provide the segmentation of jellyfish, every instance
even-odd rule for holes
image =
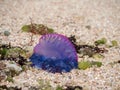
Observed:
[[[34,48],[34,50],[32,56],[30,58],[31,63],[32,61],[32,66],[39,69],[47,70],[49,72],[56,73],[69,72],[73,69],[76,69],[78,65],[77,54],[73,44],[71,42],[66,36],[59,34],[47,34],[43,35],[40,39],[39,42]]]

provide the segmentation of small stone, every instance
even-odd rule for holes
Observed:
[[[10,36],[8,35],[12,34],[8,31],[4,31],[4,35],[6,36]]]

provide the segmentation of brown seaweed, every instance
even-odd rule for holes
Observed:
[[[76,39],[74,35],[71,35],[69,38],[69,39],[73,44],[77,52],[78,53],[83,55],[81,56],[88,55],[90,57],[92,57],[94,54],[99,53],[99,54],[107,52],[108,51],[104,48],[101,48],[95,45],[80,45],[76,43]]]

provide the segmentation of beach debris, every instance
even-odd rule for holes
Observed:
[[[101,67],[102,66],[102,62],[96,61],[91,61],[91,65],[93,66],[96,65],[94,66]]]
[[[31,22],[31,24],[26,25],[22,26],[21,30],[24,32],[29,32],[33,34],[30,36],[31,39],[29,43],[28,44],[28,45],[32,45],[33,37],[34,34],[41,35],[47,34],[54,33],[54,29],[50,28],[43,24],[40,24],[32,23],[32,19]]]
[[[12,47],[8,49],[6,53],[5,58],[10,58],[8,57],[16,58],[20,56],[23,57],[21,56],[25,57],[26,53],[26,51],[19,47]]]
[[[17,86],[15,87],[9,87],[5,85],[1,85],[0,88],[0,90],[22,90],[22,88],[18,88]]]
[[[74,36],[70,36],[69,39],[73,44],[78,54],[79,53],[81,56],[82,57],[86,55],[90,57],[92,57],[97,54],[99,54],[99,56],[102,56],[101,54],[106,52],[108,51],[104,48],[101,48],[95,45],[88,45],[84,44],[86,45],[81,45],[77,44],[75,36],[73,35]],[[99,58],[100,58],[101,57],[99,57]]]
[[[81,54],[81,57],[86,55],[90,57],[94,57],[92,56],[95,55],[97,53],[101,54],[105,52],[106,52],[108,51],[104,48],[100,48],[96,46],[86,45],[79,45],[75,48],[77,48],[79,54]]]
[[[112,47],[117,47],[118,46],[118,42],[116,40],[112,40],[111,43],[112,43]]]
[[[66,86],[68,87],[64,90],[83,90],[83,87],[79,86]]]
[[[0,60],[7,60],[16,61],[20,66],[21,64],[21,66],[26,64],[28,62],[27,59],[29,57],[26,57],[27,55],[28,50],[27,52],[26,50],[21,48],[21,47],[16,46],[15,48],[15,46],[13,47],[9,44],[10,45],[6,44],[1,44],[0,47]]]
[[[101,54],[97,53],[92,56],[92,57],[97,60],[103,59],[105,57]]]
[[[30,32],[34,34],[37,34],[42,35],[50,33],[54,33],[54,30],[51,28],[50,28],[43,24],[37,24],[32,22],[32,18],[30,18],[31,24],[25,25],[21,28],[23,32]]]
[[[42,24],[38,24],[32,23],[28,25],[25,25],[21,28],[23,32],[30,32],[34,34],[38,34],[41,35],[50,33],[54,33],[54,30],[52,28],[48,28],[48,27]]]
[[[109,48],[112,47],[118,47],[118,42],[116,40],[112,40],[111,43],[111,45],[108,45],[107,43],[107,39],[106,38],[102,38],[100,39],[95,41],[94,43],[96,46],[100,45],[104,45]]]
[[[35,46],[33,55],[30,57],[30,61],[31,61],[33,66],[40,69],[47,70],[49,72],[55,73],[57,72],[61,73],[62,72],[67,72],[71,71],[71,69],[77,68],[78,63],[77,61],[78,57],[77,59],[77,53],[73,45],[66,36],[65,36],[58,34],[48,34],[44,35],[40,38],[39,43]]]
[[[4,59],[7,52],[7,48],[0,48],[0,60]]]
[[[102,63],[103,62],[93,61],[82,61],[78,63],[78,68],[84,70],[93,66],[101,67]]]
[[[91,67],[91,63],[88,61],[82,61],[78,63],[78,68],[84,70]]]
[[[106,38],[102,38],[98,40],[97,40],[94,42],[96,46],[106,44],[107,43],[107,39]]]
[[[0,78],[0,82],[3,80],[5,80],[13,83],[14,82],[13,77],[18,75],[23,71],[27,69],[29,69],[27,68],[31,65],[27,63],[29,62],[30,63],[25,56],[26,54],[26,50],[25,50],[20,47],[13,47],[9,44],[10,45],[5,44],[1,44],[3,45],[0,45],[0,72],[1,70]],[[4,64],[3,62],[4,60]],[[25,65],[26,65],[25,67],[24,65]],[[23,65],[24,67],[23,69]]]

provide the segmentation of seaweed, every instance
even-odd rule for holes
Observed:
[[[79,86],[66,86],[68,87],[64,90],[83,90],[83,87]]]
[[[30,18],[31,23],[27,25],[22,26],[22,28],[21,28],[23,32],[30,32],[34,34],[37,34],[42,35],[50,33],[54,33],[54,29],[50,28],[43,24],[37,24],[32,22],[32,18]]]
[[[25,58],[27,51],[26,50],[21,48],[22,47],[14,46],[14,47],[9,44],[0,44],[0,60],[9,60],[14,61],[20,65],[22,66],[27,64],[25,63],[28,63],[26,56]]]
[[[92,60],[91,65],[96,65],[97,67],[101,67],[102,66],[102,62],[97,61],[93,61]]]
[[[118,46],[118,42],[116,40],[112,40],[111,42],[113,47],[116,46],[114,47]]]
[[[32,18],[31,20],[31,24],[26,25],[22,26],[21,30],[24,32],[26,32],[30,33],[28,32],[32,33],[30,43],[29,41],[30,46],[33,40],[32,41],[33,38],[34,33],[36,36],[36,34],[41,35],[47,34],[54,33],[54,29],[50,28],[43,24],[37,24],[32,22]]]
[[[96,59],[103,59],[105,57],[101,54],[97,53],[93,55],[93,58]]]
[[[78,63],[78,68],[84,70],[93,66],[101,67],[102,66],[102,62],[94,61],[82,61]]]
[[[101,54],[106,52],[109,51],[104,48],[99,48],[98,46],[94,45],[88,45],[84,44],[86,45],[81,45],[77,44],[76,40],[75,35],[70,35],[72,36],[68,37],[69,39],[73,44],[77,52],[78,53],[82,55],[81,57],[86,56],[84,55],[88,55],[89,57],[93,57],[93,55],[97,54],[95,53]]]
[[[107,43],[107,39],[106,38],[102,38],[98,40],[97,40],[94,42],[96,46],[103,44],[106,44]]]
[[[0,90],[22,90],[22,88],[18,88],[17,86],[15,87],[8,87],[5,85],[1,85],[0,88]]]
[[[80,63],[79,61],[78,67],[79,69],[83,69],[84,70],[91,67],[92,66],[90,62],[88,61],[81,61]]]
[[[30,23],[32,24],[25,25],[21,28],[23,32],[30,32],[34,34],[37,34],[42,35],[50,33],[54,33],[54,30],[52,28],[48,28],[48,27],[42,24]]]

